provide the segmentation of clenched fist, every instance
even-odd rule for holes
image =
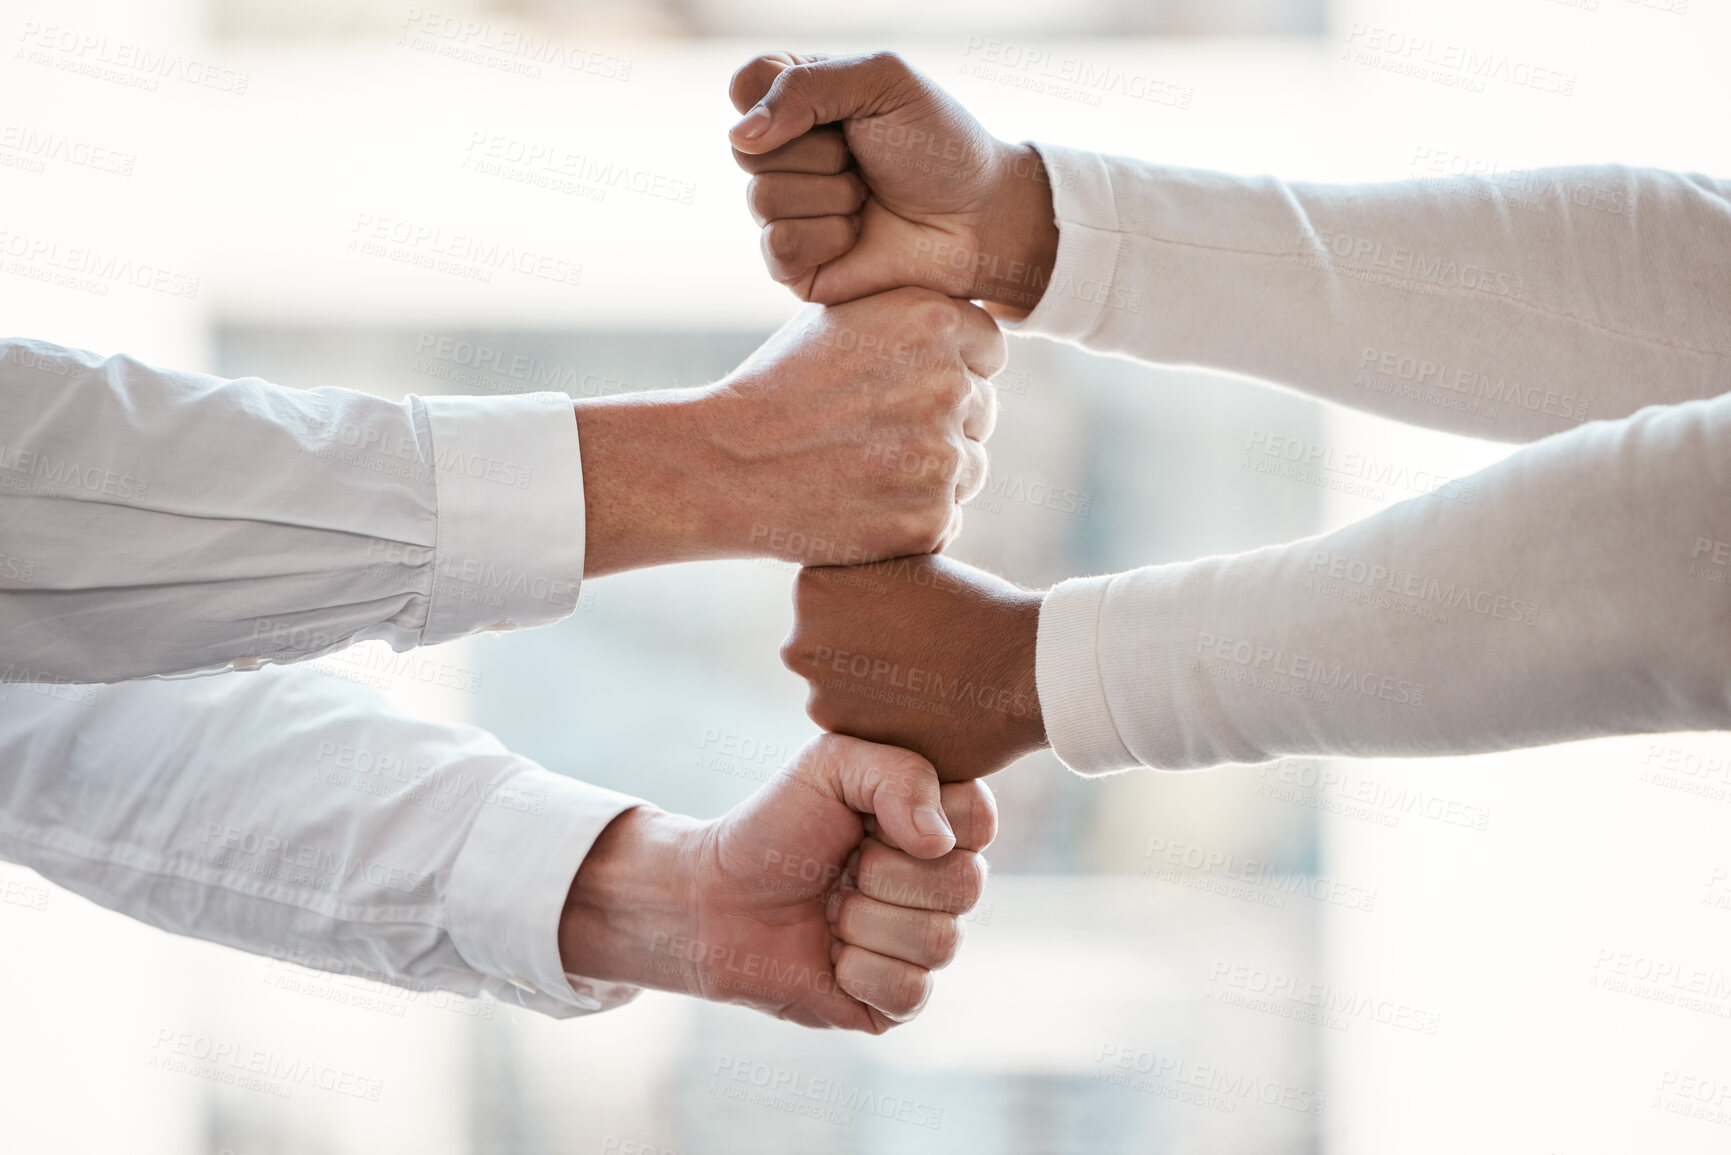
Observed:
[[[587,516],[585,574],[591,577],[646,565],[727,557],[773,557],[809,564],[849,564],[943,549],[961,528],[961,505],[977,493],[988,473],[984,443],[995,423],[996,397],[987,379],[1006,362],[1005,341],[995,321],[977,306],[920,288],[901,288],[831,308],[807,307],[726,378],[704,389],[665,391],[576,402]]]
[[[970,779],[999,770],[1020,756],[1048,745],[1036,686],[1035,657],[1041,597],[967,565],[939,557],[913,557],[850,568],[810,567],[801,570],[795,589],[796,623],[781,652],[786,665],[809,682],[808,715],[824,729],[910,749],[929,759],[945,782]]]
[[[753,175],[747,203],[763,229],[762,247],[771,275],[807,300],[834,303],[901,285],[926,286],[952,296],[986,300],[1007,318],[1025,315],[1039,301],[1056,255],[1057,239],[1048,174],[1036,150],[996,140],[952,97],[893,53],[837,58],[776,53],[758,57],[735,73],[729,95],[744,116],[729,134],[738,164]]]
[[[827,734],[808,743],[770,783],[718,820],[701,822],[639,806],[614,820],[595,843],[572,885],[558,930],[562,960],[568,972],[748,1006],[803,1025],[880,1032],[917,1015],[929,997],[933,972],[950,962],[962,940],[959,919],[979,900],[987,874],[981,851],[996,834],[996,810],[990,791],[980,782],[940,786],[929,764],[907,751]]]

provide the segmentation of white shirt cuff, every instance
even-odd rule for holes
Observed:
[[[1084,342],[1095,332],[1105,309],[1140,310],[1143,293],[1118,287],[1116,275],[1124,238],[1107,165],[1098,153],[1034,143],[1045,164],[1052,192],[1054,216],[1059,227],[1059,243],[1055,263],[1040,302],[1028,316],[1013,327],[1018,333],[1035,334],[1072,342]]]
[[[558,943],[560,918],[574,878],[597,837],[614,818],[642,801],[531,766],[494,784],[454,864],[446,893],[447,930],[457,951],[476,970],[512,984],[526,1006],[556,1015],[604,1011],[635,997],[637,988],[624,984],[604,983],[564,973]]]
[[[1068,580],[1050,590],[1042,603],[1037,636],[1036,659],[1036,683],[1048,739],[1055,754],[1071,769],[1082,775],[1095,776],[1140,765],[1125,745],[1113,720],[1099,664],[1099,636],[1101,611],[1111,576]]]
[[[575,609],[584,566],[585,510],[578,433],[572,401],[562,393],[543,393],[504,397],[416,397],[426,412],[436,483],[437,510],[434,579],[422,644],[433,645],[484,630],[496,631],[545,625],[570,615]]]

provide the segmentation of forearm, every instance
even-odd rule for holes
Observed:
[[[1552,169],[1505,179],[1454,178],[1361,186],[1298,184],[1201,172],[1042,146],[1061,243],[1038,308],[1022,328],[1144,361],[1193,365],[1255,377],[1402,421],[1503,441],[1527,441],[1570,429],[1587,420],[1620,418],[1644,406],[1717,396],[1731,387],[1731,185],[1705,178],[1612,166]]]
[[[701,822],[642,805],[621,814],[598,837],[574,879],[560,917],[559,947],[566,971],[599,980],[690,994],[700,993],[690,985],[675,946],[683,947],[695,919],[696,844]]]
[[[575,412],[581,443],[585,538],[584,575],[589,578],[656,565],[728,555],[727,545],[713,517],[719,467],[704,441],[703,396],[699,390],[669,390],[575,403]]]
[[[1298,755],[1394,756],[1474,753],[1616,734],[1725,728],[1731,724],[1731,666],[1722,643],[1731,614],[1731,513],[1714,482],[1731,447],[1731,397],[1647,411],[1623,422],[1594,424],[1529,447],[1464,482],[1453,495],[1414,499],[1324,537],[1242,554],[1065,583],[1047,596],[1040,625],[1038,685],[1048,733],[1059,756],[1085,774],[1135,765],[1186,768]]]

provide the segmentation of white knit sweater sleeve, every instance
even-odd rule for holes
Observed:
[[[1053,178],[1061,251],[1041,305],[1021,328],[1150,361],[1189,363],[1263,378],[1395,418],[1489,438],[1541,441],[1472,477],[1323,537],[1250,552],[1062,583],[1045,599],[1036,674],[1049,734],[1061,759],[1086,774],[1145,764],[1177,769],[1298,754],[1425,755],[1506,749],[1606,734],[1720,728],[1731,724],[1731,396],[1731,272],[1731,186],[1700,178],[1614,168],[1558,170],[1524,179],[1541,212],[1513,208],[1507,181],[1334,188],[1214,176],[1043,147]]]

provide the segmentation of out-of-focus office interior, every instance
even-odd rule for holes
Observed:
[[[1182,774],[1142,771],[1087,782],[1040,754],[991,779],[1002,809],[991,887],[924,1016],[882,1038],[813,1033],[742,1010],[650,993],[610,1014],[557,1023],[502,1003],[407,991],[164,935],[0,863],[0,1151],[34,1155],[440,1155],[1042,1153],[1722,1152],[1731,1138],[1731,740],[1718,735],[1619,740],[1465,760],[1301,761]],[[775,0],[62,0],[0,5],[0,312],[6,333],[296,387],[341,386],[385,395],[563,390],[579,396],[697,384],[721,378],[798,306],[767,278],[727,144],[729,74],[758,50],[897,50],[946,86],[995,133],[1202,167],[1324,181],[1407,180],[1601,161],[1731,174],[1731,11],[1716,0],[876,0],[868,4]],[[1255,468],[1270,435],[1456,477],[1508,448],[1407,429],[1245,380],[1113,360],[1036,339],[1012,338],[988,484],[953,553],[1028,585],[1310,536],[1414,494],[1325,472],[1296,478]],[[319,660],[327,675],[377,686],[413,709],[474,721],[550,768],[708,817],[744,798],[815,731],[776,650],[791,622],[790,565],[740,562],[673,567],[590,582],[564,624],[441,647],[468,690],[398,676],[369,645]],[[159,1062],[165,1032],[353,1072],[377,1097],[222,1079],[220,1068]],[[548,279],[417,251],[428,234],[469,235],[550,257],[580,274]],[[1567,85],[1412,72],[1392,45],[1420,42],[1509,62],[1499,76],[1566,76]],[[150,276],[69,273],[40,254],[82,248]],[[1036,482],[1072,493],[1062,509],[1026,497]]]

